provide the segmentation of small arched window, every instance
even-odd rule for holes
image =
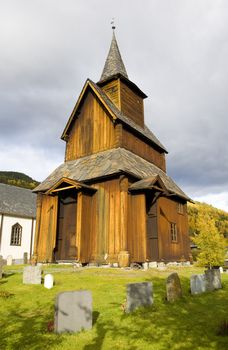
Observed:
[[[21,246],[22,234],[22,226],[18,223],[17,223],[13,225],[11,231],[11,238],[10,245],[15,246]]]

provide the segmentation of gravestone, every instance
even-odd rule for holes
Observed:
[[[222,288],[221,279],[221,275],[219,269],[209,269],[205,271],[205,275],[207,284],[207,290],[209,291],[213,291],[215,289],[220,289]]]
[[[148,270],[149,266],[149,263],[148,262],[144,262],[142,265],[144,270]]]
[[[59,293],[57,296],[55,306],[55,333],[72,332],[78,332],[82,330],[92,329],[92,292],[85,290],[81,290],[79,291],[72,291]]]
[[[149,268],[157,268],[157,262],[155,261],[153,262],[149,262]]]
[[[126,308],[126,312],[129,313],[135,310],[136,308],[141,307],[151,306],[153,303],[153,287],[152,282],[143,282],[139,283],[131,283],[127,285],[127,297]]]
[[[224,272],[223,267],[219,267],[220,274],[221,273],[223,273]]]
[[[8,255],[7,258],[7,265],[10,266],[13,264],[13,259],[12,255]]]
[[[39,266],[25,266],[23,270],[23,283],[26,284],[41,284],[41,267]]]
[[[200,294],[206,292],[207,288],[206,279],[205,274],[199,274],[195,275],[192,275],[190,279],[190,284],[191,294],[195,295],[196,294]]]
[[[2,273],[3,275],[2,270],[3,264],[3,260],[4,259],[0,258],[0,279],[2,279]]]
[[[28,262],[28,253],[26,252],[24,252],[23,257],[23,264],[27,264]]]
[[[170,274],[167,279],[166,284],[167,301],[172,302],[173,302],[182,297],[182,290],[180,280],[178,275],[175,271],[174,273]]]
[[[44,276],[44,287],[48,289],[49,289],[53,288],[54,280],[54,276],[50,274],[48,274]]]

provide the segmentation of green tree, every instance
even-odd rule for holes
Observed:
[[[223,235],[219,233],[218,229],[215,224],[215,220],[211,217],[207,211],[203,211],[198,214],[198,218],[196,224],[196,232],[198,232],[192,239],[199,249],[199,253],[197,257],[197,261],[200,266],[207,266],[211,268],[215,266],[223,265],[225,256],[225,251],[226,243],[225,239]]]

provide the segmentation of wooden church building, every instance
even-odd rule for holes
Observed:
[[[118,262],[120,266],[127,266],[132,262],[188,260],[190,250],[188,233],[187,204],[189,198],[166,173],[166,149],[144,123],[144,100],[147,96],[129,79],[113,32],[111,45],[100,80],[96,83],[87,79],[61,137],[66,142],[65,161],[44,181],[34,190],[37,194],[37,218],[34,248],[34,260],[41,262],[70,261],[108,263]]]

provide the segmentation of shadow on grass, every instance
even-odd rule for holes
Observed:
[[[52,346],[61,344],[61,337],[48,333],[48,323],[53,317],[53,307],[50,313],[45,316],[42,313],[41,308],[38,307],[34,310],[24,309],[19,305],[14,305],[14,307],[9,310],[7,314],[7,323],[2,324],[0,321],[0,349],[8,349],[12,350],[25,349],[31,349],[35,350],[46,349],[52,348]]]
[[[83,350],[92,350],[105,349],[108,343],[115,344],[116,348],[135,350],[146,348],[159,350],[176,349],[187,350],[203,349],[223,350],[227,349],[228,337],[220,337],[216,335],[219,323],[228,317],[226,300],[224,291],[217,291],[199,296],[191,296],[189,292],[189,279],[181,277],[181,281],[183,289],[184,297],[174,303],[168,303],[165,299],[165,283],[164,279],[156,278],[152,279],[154,290],[154,304],[152,307],[139,309],[131,314],[119,313],[119,319],[112,318],[104,320],[101,316],[95,325],[96,335],[91,344],[85,345]],[[121,304],[109,302],[110,309],[121,309]],[[143,281],[151,281],[149,278]],[[117,344],[121,344],[119,348]]]

